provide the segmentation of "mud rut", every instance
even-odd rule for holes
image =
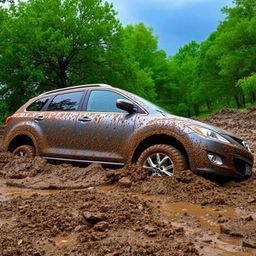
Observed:
[[[133,166],[129,166],[120,170],[107,170],[98,165],[92,165],[86,168],[80,168],[65,164],[59,165],[52,165],[39,158],[31,160],[15,158],[8,154],[1,153],[0,158],[0,255],[10,256],[23,255],[45,256],[74,255],[116,256],[127,255],[150,256],[156,255],[163,256],[167,255],[192,256],[196,255],[219,256],[237,255],[252,256],[256,254],[256,175],[246,181],[239,183],[233,181],[220,185],[195,175],[188,170],[174,178],[149,178],[145,173]],[[256,150],[256,112],[253,108],[244,112],[238,112],[231,110],[222,110],[210,117],[205,121],[236,133],[249,141]]]

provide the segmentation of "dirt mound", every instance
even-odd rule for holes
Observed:
[[[106,170],[99,165],[93,164],[86,168],[75,167],[71,165],[65,164],[57,165],[53,165],[48,163],[43,159],[39,157],[35,157],[34,159],[28,159],[24,158],[14,157],[9,154],[2,153],[0,156],[0,176],[6,179],[7,185],[27,188],[42,189],[72,189],[85,188],[93,186],[102,185],[107,183]]]
[[[256,109],[254,108],[250,108],[250,109],[243,111],[239,111],[231,109],[223,109],[208,117],[204,120],[204,122],[217,126],[223,129],[228,130],[239,136],[250,143],[255,152],[256,148],[256,125],[255,127],[256,120]]]
[[[0,255],[103,255],[157,255],[161,256],[168,255],[185,255],[190,256],[199,255],[193,244],[189,240],[182,229],[173,227],[171,223],[167,220],[162,218],[157,207],[149,202],[139,200],[136,196],[128,195],[125,196],[116,194],[85,190],[81,192],[64,192],[47,196],[42,196],[36,194],[29,198],[17,198],[1,203],[0,208],[0,214],[1,220],[10,220],[2,223],[0,237],[0,242],[1,246]]]
[[[173,177],[147,177],[147,175],[138,175],[134,170],[136,168],[131,168],[129,169],[122,169],[119,171],[125,173],[125,177],[131,181],[131,185],[129,187],[123,186],[122,182],[119,187],[126,191],[130,191],[141,194],[156,195],[164,195],[173,199],[171,200],[178,201],[183,200],[191,202],[197,202],[201,201],[205,199],[205,194],[210,191],[218,191],[218,186],[217,184],[197,175],[193,174],[190,170],[186,170],[180,173],[178,173]],[[133,176],[134,172],[136,174]]]
[[[223,186],[220,186],[214,182],[194,174],[189,170],[178,173],[173,177],[148,177],[147,172],[134,165],[129,166],[116,170],[104,169],[99,165],[93,164],[85,168],[77,167],[68,164],[54,165],[47,163],[44,159],[37,157],[33,159],[29,159],[14,157],[9,154],[0,154],[0,176],[3,182],[9,186],[38,189],[77,189],[101,186],[113,184],[117,185],[112,188],[113,190],[127,193],[131,193],[151,195],[160,195],[168,197],[169,200],[175,202],[181,201],[206,205],[219,205],[233,206],[238,203],[242,206],[249,204],[245,198],[251,197],[251,192],[254,188],[256,183],[256,177],[255,175],[250,179],[241,183],[235,182],[230,182]]]

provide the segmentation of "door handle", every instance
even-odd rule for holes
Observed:
[[[90,122],[92,119],[88,117],[82,117],[78,119],[78,121],[83,122]]]
[[[44,117],[42,116],[37,116],[39,117],[35,117],[34,120],[36,121],[40,121],[44,120]]]

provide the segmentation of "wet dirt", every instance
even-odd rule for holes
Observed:
[[[99,164],[81,168],[66,164],[58,165],[52,165],[38,157],[32,160],[13,157],[9,154],[0,153],[0,256],[23,255],[45,256],[76,255],[106,255],[110,256],[119,255],[172,255],[239,256],[256,256],[256,234],[256,178],[255,174],[248,180],[241,182],[232,181],[222,184],[199,177],[187,170],[171,178],[162,178],[148,177],[146,173],[135,166],[130,166],[117,170],[104,169]],[[236,133],[256,147],[256,132],[255,128],[256,116],[256,110],[249,110],[241,113],[231,110],[222,110],[207,118],[207,122]]]

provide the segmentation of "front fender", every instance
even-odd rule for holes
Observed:
[[[188,153],[190,145],[191,144],[187,136],[187,131],[184,126],[184,129],[179,129],[179,127],[172,127],[172,129],[169,128],[168,125],[163,125],[159,126],[158,124],[153,124],[151,125],[142,127],[137,129],[138,130],[134,132],[134,135],[130,140],[127,152],[128,152],[127,158],[127,162],[131,164],[133,156],[136,150],[141,143],[148,138],[155,135],[164,135],[168,136],[173,139],[177,140],[184,148]]]

